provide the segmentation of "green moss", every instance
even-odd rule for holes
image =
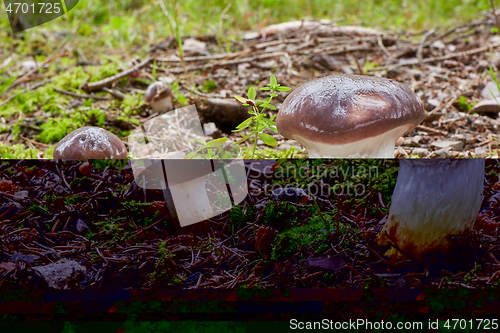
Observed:
[[[120,106],[125,114],[133,114],[138,113],[141,111],[141,107],[146,104],[142,98],[141,97],[142,94],[133,95],[129,94],[127,94],[124,99],[125,100],[121,101]]]
[[[90,109],[92,110],[77,111],[61,115],[60,117],[47,119],[45,123],[41,125],[42,131],[38,136],[38,141],[45,143],[55,143],[59,141],[69,133],[85,125],[85,124],[103,126],[107,117],[104,111],[96,109]]]
[[[50,159],[54,158],[53,157],[53,152],[56,145],[51,145],[44,153],[44,157]]]
[[[307,246],[317,242],[326,241],[328,235],[326,231],[324,222],[319,218],[312,218],[307,224],[287,229],[279,234],[276,239],[272,254],[272,259],[279,260],[289,255],[296,253],[299,246]]]
[[[10,145],[0,144],[0,157],[4,159],[37,159],[37,153],[40,151],[36,149],[26,149],[24,145],[20,144]]]
[[[80,195],[75,195],[71,196],[65,197],[64,201],[66,205],[72,205],[76,204],[81,201]]]
[[[124,138],[129,136],[132,131],[133,130],[115,130],[113,127],[112,129],[111,127],[110,132],[118,136],[119,137]]]
[[[70,181],[69,185],[71,186],[75,184],[79,184],[86,183],[90,184],[90,178],[86,176],[82,176],[84,177],[77,177]]]
[[[46,205],[42,204],[33,204],[27,209],[34,213],[39,214],[47,214],[48,211],[49,213],[49,209]]]
[[[45,143],[54,143],[59,141],[72,131],[79,128],[83,125],[83,120],[76,117],[74,118],[70,118],[66,116],[56,118],[50,118],[43,124],[41,126],[43,130],[38,136],[38,141]]]
[[[297,216],[295,216],[298,210],[295,206],[291,205],[286,202],[283,203],[271,201],[265,206],[265,211],[264,220],[267,224],[276,225],[279,221],[286,220],[287,224],[292,225],[296,225],[298,220]]]
[[[61,107],[68,104],[68,100],[73,98],[73,97],[56,92],[54,88],[62,89],[75,92],[81,92],[77,89],[89,78],[89,82],[94,82],[109,77],[118,73],[118,66],[114,63],[109,63],[101,66],[74,67],[57,75],[53,76],[51,82],[32,91],[22,93],[22,88],[16,89],[10,92],[11,95],[19,94],[10,102],[0,107],[0,116],[9,117],[22,111],[24,113],[32,113],[41,110],[60,113]]]
[[[141,122],[137,119],[129,117],[121,116],[116,118],[117,121],[128,122],[133,124],[137,126],[140,126],[141,124]]]
[[[120,171],[128,164],[128,160],[122,159],[105,159],[99,160],[100,159],[95,159],[91,161],[94,168],[97,172],[101,172],[102,171],[107,167],[112,168],[117,168],[119,172]],[[144,205],[148,205],[150,204],[146,204]]]
[[[104,125],[107,119],[107,116],[105,112],[99,109],[90,109],[92,110],[85,111],[83,116],[87,122],[91,125],[95,125],[101,127]]]

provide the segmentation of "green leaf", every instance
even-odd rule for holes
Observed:
[[[206,80],[203,85],[201,90],[206,93],[209,93],[213,91],[217,88],[217,86],[215,82],[210,80]]]
[[[289,87],[280,87],[282,86],[276,88],[277,91],[288,91],[292,89]]]
[[[251,118],[248,118],[241,123],[236,127],[237,129],[241,128],[241,127],[246,125],[247,127],[253,120],[253,118],[249,117]]]
[[[191,152],[187,154],[184,158],[185,159],[192,159],[196,157],[197,155],[197,151],[193,152]]]
[[[257,122],[261,121],[262,118],[265,117],[265,114],[260,114],[255,117],[255,121]]]
[[[256,96],[256,91],[254,87],[250,87],[248,91],[248,97],[250,100],[254,100]]]
[[[275,139],[270,135],[264,133],[260,133],[259,136],[264,143],[270,146],[277,146],[278,144],[277,140]]]
[[[269,107],[271,110],[276,110],[276,106],[275,108],[274,106],[270,104]]]
[[[247,124],[245,125],[241,127],[240,128],[240,124],[237,128],[237,129],[231,131],[234,132],[239,132],[249,127],[249,125]]]
[[[223,145],[227,140],[227,138],[225,137],[223,138],[215,139],[208,142],[207,143],[207,147],[218,147]]]
[[[188,101],[186,97],[179,91],[179,85],[178,81],[174,81],[174,83],[170,85],[169,85],[172,90],[174,94],[174,100],[177,101],[183,105],[186,106]]]
[[[117,30],[124,24],[126,20],[123,17],[119,16],[113,16],[110,20],[111,25]]]
[[[240,144],[245,141],[249,138],[255,134],[253,133],[251,133],[247,135],[238,141],[234,143],[236,144]]]
[[[263,91],[270,90],[272,89],[269,87],[261,87],[263,88],[259,88],[259,90]]]
[[[277,80],[275,76],[272,76],[270,79],[270,85],[272,86],[276,86],[277,84]]]
[[[270,97],[276,97],[279,95],[275,94],[270,94]]]

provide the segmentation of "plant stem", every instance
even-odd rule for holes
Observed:
[[[179,53],[181,64],[186,74],[186,66],[184,60],[184,55],[183,51],[182,38],[180,34],[179,26],[178,21],[179,9],[177,0],[175,0],[174,3],[174,15],[175,27],[176,41],[177,39]]]
[[[254,133],[255,133],[254,145],[252,153],[252,158],[256,159],[255,158],[255,153],[257,144],[259,129],[259,125],[258,121],[255,121]],[[253,108],[256,114],[256,116],[260,114],[259,110],[257,107],[253,106]]]
[[[490,0],[491,6],[493,11],[493,15],[495,18],[495,20],[497,28],[499,31],[498,33],[500,34],[500,23],[498,17],[496,13],[495,4],[494,6],[494,1],[492,0]]]
[[[254,145],[252,155],[252,156],[255,160],[255,153],[258,137],[258,132],[255,133]]]

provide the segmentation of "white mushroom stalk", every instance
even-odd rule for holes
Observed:
[[[371,138],[362,139],[356,142],[343,144],[339,144],[335,145],[316,142],[303,138],[299,135],[294,136],[294,139],[302,144],[307,149],[309,158],[330,158],[334,157],[351,158],[394,158],[395,143],[399,137],[400,137],[409,130],[407,126],[401,126]]]
[[[210,159],[184,159],[188,151],[195,151],[201,145],[200,141],[204,135],[195,105],[185,108],[167,112],[150,120],[134,130],[128,137],[131,155],[135,157],[132,162],[136,183],[145,189],[162,190],[170,210],[177,218],[181,226],[187,226],[213,217],[217,207],[212,207],[210,194],[206,186],[207,178],[217,171]],[[155,96],[154,89],[150,87],[148,97]],[[162,86],[158,81],[155,86]]]
[[[207,220],[214,216],[214,213],[208,197],[205,185],[206,176],[195,178],[195,179],[178,184],[169,186],[170,191],[175,205],[175,209],[181,226],[191,225],[200,221]]]
[[[483,196],[483,190],[485,163],[483,159],[455,160],[412,160],[406,159],[401,161],[396,185],[393,195],[388,218],[377,240],[381,245],[388,244],[394,245],[385,253],[394,260],[408,256],[420,262],[425,254],[434,253],[438,254],[448,252],[453,243],[452,236],[458,236],[472,229],[480,209]]]

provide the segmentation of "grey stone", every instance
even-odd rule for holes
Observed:
[[[488,153],[485,147],[476,147],[475,150],[475,154],[476,156],[482,158],[480,157],[485,157]]]
[[[210,136],[215,132],[217,131],[217,128],[215,124],[216,123],[210,122],[203,124],[203,129],[205,133],[205,136]]]
[[[422,158],[427,156],[429,155],[429,151],[427,149],[421,148],[416,148],[414,149],[413,149],[411,154],[414,155],[416,155]]]
[[[438,158],[444,158],[442,159],[451,158],[452,156],[452,154],[449,148],[442,148],[444,149],[440,149],[434,152]]]
[[[491,81],[486,84],[486,86],[482,89],[481,93],[481,97],[486,100],[494,100],[493,96],[497,97],[495,98],[500,101],[500,93],[497,86],[495,82],[491,82]]]
[[[449,148],[458,151],[462,150],[464,147],[464,143],[461,141],[448,141],[442,140],[444,141],[439,140],[431,144],[434,147],[441,148],[441,149],[445,148]]]
[[[47,284],[48,288],[59,289],[68,289],[72,286],[77,285],[86,277],[86,268],[74,260],[62,259],[54,263],[43,266],[38,266],[34,268],[35,274],[39,275]]]
[[[88,226],[83,220],[79,219],[78,219],[76,223],[76,230],[77,230],[79,234],[84,234],[88,231],[89,227]]]
[[[418,135],[415,135],[412,139],[410,145],[410,146],[415,147],[420,147],[420,143],[422,140],[422,136]]]

